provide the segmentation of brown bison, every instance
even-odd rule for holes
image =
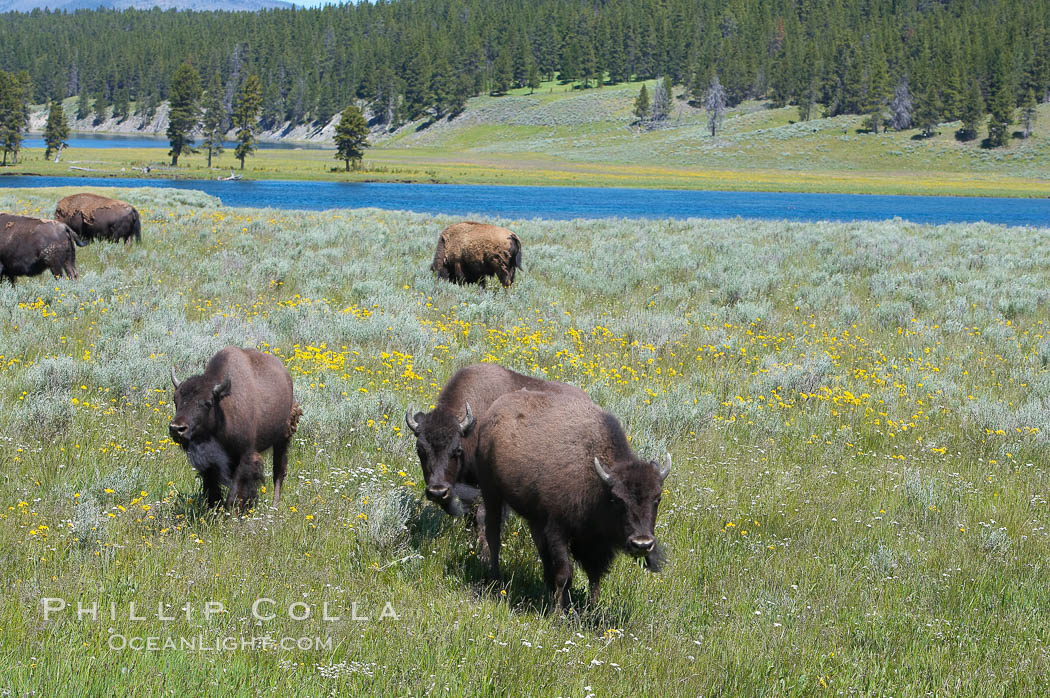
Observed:
[[[568,609],[573,569],[569,552],[588,574],[591,603],[597,600],[600,582],[618,551],[645,558],[647,569],[658,569],[663,557],[653,534],[664,481],[671,469],[669,453],[662,468],[654,461],[641,460],[633,453],[617,419],[590,402],[561,394],[520,391],[501,396],[481,419],[477,457],[477,472],[486,509],[499,512],[506,503],[527,521],[543,565],[545,582],[562,609]],[[500,579],[499,556],[502,518],[488,517],[485,530],[493,577]]]
[[[0,213],[0,274],[14,285],[16,276],[36,276],[48,268],[56,278],[63,276],[73,279],[79,279],[75,263],[75,246],[86,245],[68,226],[60,222]]]
[[[441,279],[450,280],[457,284],[482,283],[486,277],[496,275],[504,287],[509,287],[514,280],[516,269],[521,269],[521,244],[517,235],[506,228],[488,224],[467,221],[451,225],[440,232],[431,268]]]
[[[136,209],[126,202],[105,197],[91,193],[81,193],[62,198],[55,209],[55,219],[67,224],[79,235],[87,240],[102,239],[127,243],[133,238],[137,241],[141,241],[141,231],[140,218]]]
[[[174,366],[171,370],[176,414],[169,424],[170,437],[186,451],[190,463],[200,474],[207,503],[212,507],[221,501],[221,486],[228,486],[227,507],[254,505],[263,476],[261,452],[273,447],[274,507],[279,503],[282,485],[287,471],[287,450],[302,411],[293,398],[292,380],[281,361],[276,357],[254,350],[228,346],[211,358],[202,374],[178,381]]]
[[[479,493],[474,465],[474,456],[477,444],[477,433],[475,429],[475,414],[484,414],[492,403],[503,394],[523,389],[564,393],[586,401],[590,399],[582,390],[568,384],[529,377],[491,363],[481,363],[465,367],[456,372],[439,393],[434,410],[428,413],[414,412],[411,407],[406,411],[405,422],[416,437],[416,450],[419,457],[426,486],[426,496],[452,515],[457,516],[464,512],[461,499],[471,504]],[[478,527],[483,524],[484,512],[478,511]]]

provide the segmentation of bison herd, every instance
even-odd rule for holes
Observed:
[[[653,533],[663,486],[671,467],[669,454],[660,462],[637,457],[616,417],[597,406],[584,391],[574,386],[519,374],[495,364],[475,364],[458,370],[438,394],[434,409],[426,413],[408,409],[404,420],[414,436],[425,483],[425,496],[451,516],[464,516],[476,526],[481,556],[488,559],[493,579],[500,579],[501,532],[508,509],[525,519],[539,553],[545,582],[561,609],[569,609],[574,558],[588,575],[592,603],[597,597],[600,583],[618,551],[644,560],[646,569],[659,570],[663,555]],[[201,374],[180,380],[172,366],[175,414],[169,424],[169,437],[184,450],[191,466],[201,477],[206,504],[244,510],[255,505],[263,478],[262,452],[272,449],[275,507],[279,502],[288,464],[288,447],[303,412],[294,398],[292,379],[282,362],[271,354],[230,346],[213,355]],[[48,269],[57,277],[78,278],[74,249],[96,239],[127,242],[142,239],[139,213],[126,202],[84,193],[61,199],[52,221],[0,213],[0,274],[10,281]],[[439,234],[431,268],[439,278],[460,284],[479,283],[494,275],[505,288],[511,286],[522,259],[520,238],[508,229],[475,221],[450,225]]]
[[[53,220],[6,214],[0,214],[0,275],[13,285],[17,276],[35,276],[49,269],[56,278],[64,276],[75,280],[79,278],[75,260],[75,246],[83,246],[95,239],[101,239],[128,242],[133,238],[138,242],[141,238],[140,219],[136,209],[125,202],[89,193],[81,193],[63,198],[57,205]]]

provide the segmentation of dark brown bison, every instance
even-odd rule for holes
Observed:
[[[99,239],[128,242],[133,238],[137,241],[141,241],[141,227],[139,214],[135,208],[125,202],[90,193],[80,193],[63,198],[58,204],[55,211],[55,219],[67,224],[79,235],[86,240]]]
[[[484,282],[485,277],[495,275],[505,287],[509,287],[514,279],[516,270],[521,268],[521,244],[517,235],[504,227],[469,221],[450,225],[439,233],[435,255],[431,267],[438,277],[459,284]]]
[[[227,507],[254,505],[263,476],[261,452],[273,447],[274,507],[278,504],[287,469],[287,449],[303,411],[294,400],[292,381],[282,362],[276,357],[254,350],[228,346],[211,358],[202,374],[178,381],[174,366],[171,370],[176,413],[169,425],[170,437],[186,451],[190,463],[200,474],[207,503],[212,507],[221,501],[221,486],[228,486]]]
[[[617,419],[589,401],[558,394],[520,391],[501,396],[481,419],[476,467],[485,505],[489,511],[499,511],[506,503],[527,521],[543,565],[545,582],[562,609],[568,608],[573,570],[570,552],[589,577],[591,603],[597,600],[601,580],[618,550],[645,559],[648,569],[658,569],[663,557],[653,534],[664,481],[671,469],[669,453],[662,468],[654,461],[641,460],[633,453]],[[493,577],[500,579],[499,558],[502,517],[488,517],[485,531]]]
[[[63,276],[73,279],[79,279],[75,263],[75,247],[86,244],[67,226],[61,222],[0,213],[0,274],[14,285],[16,276],[36,276],[48,268],[56,278]]]
[[[548,391],[569,394],[583,400],[590,400],[582,390],[568,384],[529,377],[491,363],[481,363],[465,367],[456,372],[439,393],[434,410],[428,413],[414,412],[411,407],[406,411],[405,422],[416,437],[416,450],[419,457],[426,486],[426,496],[452,515],[461,515],[464,510],[461,499],[470,505],[479,494],[474,466],[474,458],[477,442],[475,415],[484,414],[495,400],[503,394],[525,388],[535,391]],[[485,512],[479,511],[477,524],[482,525]]]

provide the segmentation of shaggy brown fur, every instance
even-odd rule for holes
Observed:
[[[226,507],[252,506],[257,498],[258,487],[263,478],[261,452],[273,447],[274,507],[279,503],[282,485],[287,472],[287,448],[303,411],[293,399],[292,381],[282,362],[276,357],[253,350],[229,346],[217,353],[208,363],[203,374],[178,381],[173,366],[171,372],[176,413],[169,425],[169,434],[187,453],[190,463],[200,474],[207,503],[213,507],[221,501],[221,486],[229,486]]]
[[[487,276],[497,276],[504,287],[509,287],[513,282],[516,270],[521,268],[521,242],[516,234],[505,228],[488,224],[469,221],[451,225],[440,232],[431,269],[440,277],[458,284],[471,283],[482,283]]]
[[[41,273],[46,269],[50,270],[56,278],[63,276],[73,279],[79,279],[75,263],[75,246],[81,246],[85,244],[69,227],[60,222],[0,213],[0,274],[14,285],[16,276],[34,276]]]
[[[416,437],[416,447],[427,488],[427,496],[450,514],[457,515],[463,513],[460,498],[471,504],[478,494],[474,465],[478,431],[474,428],[475,417],[484,414],[496,399],[507,393],[523,389],[564,393],[586,401],[590,399],[581,389],[568,384],[535,378],[520,374],[493,363],[479,363],[462,368],[453,375],[439,393],[434,410],[428,413],[414,412],[410,407],[406,414],[406,423]],[[467,420],[467,404],[473,415]]]
[[[90,193],[80,193],[63,198],[56,207],[55,218],[67,224],[77,233],[87,240],[100,239],[128,242],[133,238],[137,241],[141,241],[141,223],[137,210],[128,203]]]
[[[617,419],[589,401],[571,395],[518,391],[499,397],[480,421],[476,468],[487,510],[499,512],[506,503],[527,521],[543,564],[545,581],[562,609],[568,608],[573,571],[570,552],[588,574],[592,602],[597,600],[601,580],[618,550],[645,559],[650,570],[658,568],[662,555],[653,534],[663,483],[670,470],[670,455],[662,468],[654,461],[640,460],[632,451]],[[490,515],[485,524],[493,577],[500,578],[499,555],[502,518]]]

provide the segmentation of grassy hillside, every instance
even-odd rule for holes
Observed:
[[[143,243],[129,248],[96,244],[78,251],[80,283],[42,278],[0,287],[0,587],[0,693],[49,695],[511,695],[560,696],[878,694],[1035,695],[1050,670],[1046,584],[1050,546],[1047,472],[1050,411],[1050,259],[1043,230],[976,225],[842,224],[718,221],[507,221],[524,240],[525,272],[509,292],[437,284],[427,269],[435,234],[449,219],[369,210],[310,213],[226,209],[196,192],[118,190],[143,213]],[[535,551],[522,522],[512,518],[505,536],[507,586],[490,586],[467,531],[423,502],[414,446],[401,427],[405,407],[428,405],[454,368],[481,360],[578,384],[621,419],[639,453],[674,456],[656,532],[671,551],[667,570],[653,576],[623,557],[614,564],[599,603],[564,619],[550,612]],[[187,459],[165,436],[172,411],[168,367],[187,375],[228,342],[259,347],[285,360],[304,410],[279,511],[266,491],[257,510],[242,518],[202,512]],[[311,648],[130,651],[119,641],[146,638],[307,638]],[[0,191],[0,209],[48,213],[61,191]],[[71,607],[44,622],[41,598],[63,598]],[[257,598],[272,599],[273,619],[255,620],[250,609]],[[101,620],[76,619],[76,603],[99,603]],[[207,601],[222,602],[225,612],[203,617]],[[378,617],[388,601],[399,619]]]
[[[632,126],[631,108],[640,83],[584,90],[546,82],[534,95],[520,89],[507,96],[472,98],[466,111],[455,119],[408,124],[393,134],[374,134],[375,145],[367,152],[364,171],[349,176],[357,179],[499,184],[569,184],[644,187],[868,193],[1050,196],[1050,104],[1040,105],[1035,133],[1028,140],[1014,139],[1008,149],[981,149],[979,141],[965,143],[955,140],[958,123],[942,125],[935,137],[919,140],[917,130],[872,134],[860,132],[862,117],[845,116],[797,123],[797,108],[770,109],[765,103],[746,103],[730,111],[715,138],[709,134],[706,112],[694,109],[679,97],[666,127],[649,131]],[[40,152],[30,152],[20,171],[70,175],[68,164],[135,176],[130,167],[153,163],[153,175],[212,176],[240,166],[229,151],[218,159],[214,171],[206,171],[204,155],[183,158],[180,169],[167,173],[159,150],[105,151],[68,150],[63,164],[44,163]],[[329,151],[262,151],[248,159],[247,177],[326,179],[347,179]]]

